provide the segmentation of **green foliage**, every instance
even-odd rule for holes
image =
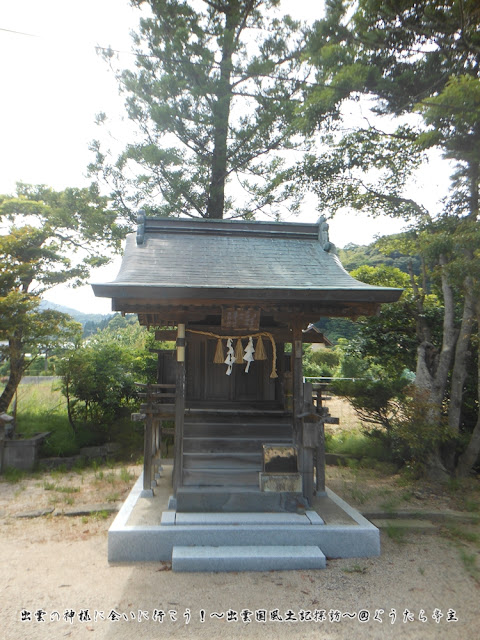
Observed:
[[[113,344],[101,344],[80,348],[70,353],[61,363],[60,372],[63,378],[62,390],[67,398],[72,426],[77,422],[92,423],[106,427],[118,416],[122,406],[128,405],[129,401],[136,397],[134,384],[135,379],[131,369],[132,361],[130,354],[124,350],[121,346]]]
[[[421,262],[419,256],[406,255],[397,248],[392,247],[390,251],[384,250],[380,241],[373,243],[367,246],[363,246],[354,244],[348,244],[344,248],[339,250],[339,257],[345,269],[350,272],[364,266],[369,266],[374,267],[383,266],[396,268],[405,273],[409,273],[410,269],[417,277],[421,271]],[[392,236],[387,237],[392,239]]]
[[[108,200],[93,186],[83,189],[67,189],[58,193],[46,187],[18,184],[16,196],[0,195],[0,220],[3,230],[0,240],[0,327],[1,357],[9,360],[9,379],[0,399],[0,411],[6,411],[23,374],[31,362],[26,356],[27,353],[37,354],[50,352],[53,344],[74,343],[78,338],[78,326],[66,315],[52,309],[39,309],[40,295],[53,286],[70,281],[79,284],[85,280],[91,268],[106,263],[105,246],[119,247],[121,230],[115,223],[115,213],[108,208]]]
[[[365,266],[353,271],[351,275],[364,282],[378,286],[387,286],[405,289],[401,299],[395,303],[382,305],[380,312],[375,316],[361,318],[357,324],[357,335],[343,349],[345,356],[344,372],[345,377],[359,377],[361,371],[347,375],[347,369],[355,359],[363,370],[380,367],[391,379],[398,378],[403,370],[415,370],[416,366],[418,339],[417,329],[418,315],[418,279],[412,274],[408,275],[394,267],[384,266]],[[428,325],[432,339],[441,340],[443,308],[435,294],[425,295],[422,290],[423,319]],[[412,288],[412,284],[416,286],[416,291]]]
[[[406,542],[406,533],[405,528],[398,525],[394,523],[387,522],[386,529],[387,536],[393,541],[398,544],[402,544]]]
[[[393,429],[402,407],[402,402],[405,398],[406,387],[411,383],[407,378],[389,379],[385,377],[378,380],[367,379],[359,380],[337,380],[332,383],[332,390],[334,394],[346,398],[352,405],[360,419],[365,424],[383,428],[391,439]]]
[[[62,392],[67,399],[69,419],[73,429],[77,430],[79,425],[89,425],[108,433],[113,423],[137,398],[135,383],[154,379],[156,368],[156,357],[146,351],[147,343],[153,341],[153,336],[135,320],[115,316],[104,331],[98,333],[91,339],[80,347],[69,352],[60,365],[58,370],[62,376]]]
[[[355,381],[347,381],[339,380],[332,383],[332,392],[349,400],[362,422],[364,436],[377,447],[383,448],[389,452],[388,459],[407,466],[414,475],[424,474],[430,453],[437,448],[447,443],[452,446],[452,434],[444,417],[440,424],[431,420],[431,409],[429,397],[413,387],[408,377],[401,377],[397,379],[388,379],[385,375],[383,379],[372,380],[366,379]]]
[[[354,431],[351,430],[347,431],[341,431],[334,434],[326,434],[326,452],[344,455],[360,461],[365,460],[370,464],[372,460],[386,462],[391,461],[392,457],[389,447],[379,439],[372,439],[364,432]]]
[[[410,219],[425,216],[426,210],[406,194],[405,186],[411,173],[418,169],[425,160],[423,151],[418,145],[414,146],[414,142],[417,132],[400,127],[391,136],[373,128],[359,129],[340,139],[336,136],[327,137],[324,141],[324,152],[314,155],[307,155],[297,166],[298,181],[307,189],[317,195],[320,209],[324,215],[330,216],[347,206],[357,210],[362,210],[375,217],[381,214]]]
[[[304,38],[300,25],[287,16],[277,17],[278,0],[221,2],[166,0],[136,0],[135,5],[148,5],[151,13],[142,19],[134,40],[137,53],[136,69],[117,72],[117,79],[125,95],[128,116],[137,127],[137,134],[117,160],[96,141],[91,146],[97,157],[89,168],[111,186],[116,204],[127,215],[140,206],[159,215],[182,215],[220,218],[225,216],[250,218],[260,211],[278,217],[282,201],[289,201],[289,214],[296,209],[295,192],[297,184],[283,173],[284,149],[301,148],[302,140],[296,137],[295,119],[307,75],[302,54]],[[242,189],[242,198],[236,198],[235,190]],[[106,56],[111,64],[113,55],[109,51]]]
[[[11,484],[16,484],[22,480],[25,476],[25,472],[19,469],[11,467],[7,467],[2,473],[2,478],[7,482]]]
[[[2,296],[11,291],[28,292],[34,282],[35,293],[39,295],[52,286],[72,280],[82,284],[88,276],[91,268],[109,262],[104,252],[105,245],[118,249],[123,231],[115,223],[116,213],[108,208],[108,199],[99,195],[95,186],[82,189],[71,188],[58,192],[43,186],[33,186],[18,183],[16,196],[0,195],[0,220],[7,225],[8,232],[0,237],[0,263],[1,267],[0,292]],[[77,261],[71,260],[75,253],[78,257]]]
[[[332,377],[339,363],[340,357],[339,353],[335,350],[328,348],[324,348],[317,350],[313,350],[309,344],[304,350],[303,359],[303,375],[307,377]]]
[[[452,446],[453,435],[450,430],[446,418],[442,416],[439,423],[431,421],[431,402],[428,395],[414,388],[409,395],[403,400],[401,413],[395,422],[394,431],[396,437],[405,450],[403,454],[405,460],[414,472],[420,474],[425,472],[430,454],[442,445],[447,443]]]
[[[480,454],[479,423],[468,415],[474,404],[478,418],[478,374],[470,364],[478,355],[478,338],[471,337],[478,328],[478,302],[480,294],[479,220],[480,184],[480,14],[475,1],[445,3],[438,0],[403,0],[399,2],[379,0],[359,0],[354,6],[341,0],[330,0],[326,5],[326,16],[315,25],[309,41],[309,58],[317,67],[317,84],[308,97],[304,113],[311,127],[323,126],[321,112],[327,95],[338,108],[348,100],[362,103],[362,123],[345,134],[338,126],[324,140],[324,153],[309,157],[301,164],[300,177],[320,195],[324,209],[331,212],[345,205],[374,215],[385,214],[411,221],[411,231],[399,239],[402,253],[421,257],[420,270],[407,269],[415,274],[401,304],[381,311],[382,318],[363,321],[353,351],[359,360],[367,353],[372,365],[382,364],[391,378],[405,366],[417,372],[415,385],[429,394],[429,416],[424,420],[425,438],[436,450],[431,459],[434,475],[444,474],[438,449],[443,440],[442,418],[447,411],[452,432],[468,434],[466,450],[460,458],[457,470],[466,475]],[[433,149],[451,161],[452,172],[450,190],[439,211],[430,212],[409,196],[409,179],[427,158],[426,151]],[[453,449],[443,460],[452,472],[456,463]],[[419,445],[409,434],[408,445],[414,458]],[[401,336],[401,316],[405,321],[405,336]],[[438,438],[429,432],[437,426]]]

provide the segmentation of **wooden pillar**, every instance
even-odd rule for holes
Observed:
[[[300,469],[302,473],[303,495],[311,504],[314,492],[314,450],[313,445],[314,433],[316,424],[311,422],[311,415],[303,417],[302,424],[302,435],[301,439],[302,445],[302,459],[300,463]],[[307,414],[312,411],[313,407],[312,398],[312,383],[303,383],[303,413]]]
[[[294,439],[296,444],[301,444],[301,437],[302,419],[298,417],[303,411],[304,400],[303,397],[303,390],[302,341],[303,336],[302,331],[302,325],[298,322],[294,322],[292,329],[292,357],[291,361],[292,373],[293,401],[293,417]]]
[[[182,485],[183,465],[183,438],[185,405],[185,393],[186,389],[185,380],[185,324],[179,324],[177,332],[176,352],[177,356],[176,369],[175,411],[175,432],[174,455],[173,486],[174,494],[177,490]]]
[[[153,418],[151,413],[147,413],[145,421],[144,446],[144,465],[143,488],[146,491],[152,491],[152,448],[153,426]],[[148,398],[146,402],[149,402]]]
[[[317,495],[325,492],[325,447],[324,424],[324,420],[323,416],[319,424],[318,445],[316,451],[316,489]]]

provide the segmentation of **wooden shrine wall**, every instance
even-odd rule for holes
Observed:
[[[268,340],[264,340],[264,345],[268,360],[255,361],[251,364],[249,372],[245,372],[245,362],[241,365],[234,364],[231,375],[226,375],[227,365],[214,363],[215,352],[217,344],[216,340],[201,336],[189,335],[186,353],[186,392],[188,401],[204,401],[236,403],[275,401],[279,395],[277,388],[279,383],[270,377],[272,365],[272,348]],[[225,340],[223,341],[224,352],[226,356]],[[247,341],[243,340],[244,348]]]

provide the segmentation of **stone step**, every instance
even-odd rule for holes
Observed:
[[[224,487],[212,486],[208,487],[184,486],[178,488],[176,497],[177,503],[177,512],[226,512],[230,513],[263,512],[287,512],[294,513],[299,510],[304,510],[306,506],[302,495],[297,493],[289,493],[261,492],[257,483],[256,487],[236,486]]]
[[[245,423],[194,423],[184,422],[184,435],[192,437],[263,437],[267,438],[288,437],[292,436],[292,424],[260,423],[253,422]]]
[[[266,439],[262,437],[246,437],[242,438],[238,437],[196,437],[185,436],[183,439],[183,449],[184,453],[232,453],[236,452],[249,453],[263,453],[262,446]],[[269,443],[276,444],[291,445],[292,441],[291,437],[278,437],[274,439],[268,439]]]
[[[259,411],[257,410],[231,410],[219,408],[214,411],[198,411],[186,410],[185,421],[189,423],[213,422],[224,423],[231,423],[235,422],[240,423],[253,422],[262,424],[275,422],[279,424],[287,423],[292,424],[292,415],[282,411],[272,410]]]
[[[189,453],[185,452],[183,459],[183,469],[200,469],[204,468],[217,469],[224,469],[228,470],[233,468],[252,469],[257,471],[261,471],[263,467],[263,458],[261,452],[253,453],[233,453],[229,454],[223,453]]]
[[[216,527],[229,525],[236,528],[240,526],[244,527],[249,526],[266,525],[283,526],[287,525],[324,526],[325,523],[316,511],[309,509],[301,513],[275,512],[232,512],[228,513],[222,512],[178,512],[166,511],[162,513],[161,522],[162,526],[183,526],[188,525]],[[235,535],[234,531],[231,535]]]
[[[192,469],[184,468],[183,473],[183,484],[186,486],[192,485],[201,487],[204,486],[230,487],[237,486],[246,486],[259,487],[259,473],[260,469],[242,468],[233,467],[227,468],[215,468],[207,467]]]
[[[316,569],[322,569],[326,567],[326,557],[317,546],[290,546],[194,546],[174,546],[172,554],[172,569],[176,571],[191,572],[210,571],[214,572],[243,571],[299,570]]]

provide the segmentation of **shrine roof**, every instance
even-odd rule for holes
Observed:
[[[152,299],[221,298],[236,299],[280,299],[285,296],[293,300],[342,300],[380,302],[393,302],[401,296],[401,289],[371,286],[354,279],[343,267],[328,238],[328,226],[323,218],[316,224],[275,222],[253,222],[222,220],[151,218],[140,217],[137,233],[128,236],[120,270],[114,282],[92,285],[96,296],[133,300]]]

